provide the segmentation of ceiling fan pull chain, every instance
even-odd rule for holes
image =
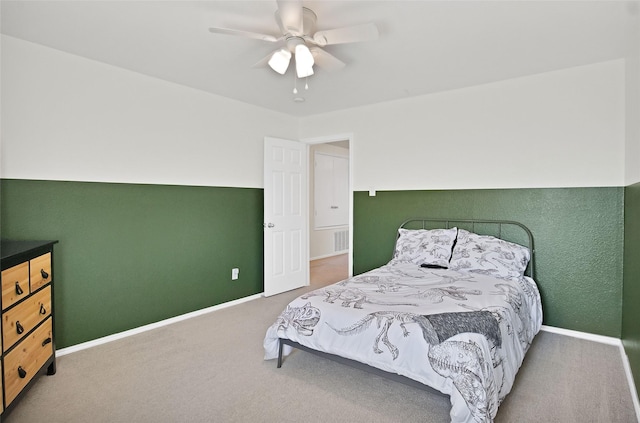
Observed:
[[[308,85],[308,77],[305,77],[305,90],[308,90],[309,86]]]
[[[294,79],[294,83],[293,94],[297,94],[298,93],[297,86],[297,80],[295,72],[293,74]]]

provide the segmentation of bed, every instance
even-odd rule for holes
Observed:
[[[392,259],[383,266],[334,284],[303,294],[291,302],[268,329],[264,341],[265,359],[277,359],[278,368],[294,348],[314,353],[419,386],[427,386],[451,397],[451,422],[491,422],[495,418],[499,405],[512,388],[516,374],[533,339],[540,329],[542,321],[542,309],[539,291],[534,280],[534,257],[533,238],[530,229],[518,222],[487,220],[453,220],[420,218],[407,220],[400,225]]]

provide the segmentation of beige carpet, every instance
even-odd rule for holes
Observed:
[[[298,290],[268,298],[262,298],[90,349],[59,357],[57,375],[42,376],[11,413],[2,419],[5,423],[34,422],[62,423],[87,422],[448,422],[449,398],[420,390],[299,351],[289,356],[280,370],[274,361],[263,361],[262,341],[266,330],[290,299],[302,293]],[[616,347],[542,332],[536,338],[516,381],[515,388],[498,410],[497,422],[637,422],[619,352]]]

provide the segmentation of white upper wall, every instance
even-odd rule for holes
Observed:
[[[338,133],[352,132],[354,136],[352,145],[354,190],[388,190],[621,186],[625,183],[625,60],[617,60],[403,100],[378,104],[303,118],[300,125],[302,139]]]
[[[627,28],[627,34],[626,85],[626,150],[625,155],[626,185],[629,185],[640,182],[640,26],[638,14],[636,13],[635,20],[635,24],[630,24]],[[638,5],[636,10],[640,9]]]
[[[263,140],[265,136],[305,139],[352,133],[353,183],[354,190],[453,189],[601,186],[620,186],[640,180],[640,129],[628,126],[629,116],[638,121],[638,101],[625,105],[625,71],[628,75],[631,61],[617,60],[457,90],[308,117],[300,119],[167,82],[6,36],[2,36],[2,136],[0,177],[7,178],[246,187],[263,187]]]
[[[263,144],[265,136],[296,138],[298,133],[298,120],[290,116],[167,82],[3,35],[2,41],[2,140],[0,177],[5,178],[245,187],[263,187]]]

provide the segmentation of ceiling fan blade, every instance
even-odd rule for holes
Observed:
[[[287,50],[280,48],[271,52],[250,67],[255,68],[260,68],[268,66],[276,72],[282,74],[286,73],[287,68],[291,62],[292,56]]]
[[[276,20],[283,34],[290,33],[294,35],[302,35],[303,31],[303,9],[301,0],[277,0],[278,8],[276,12]]]
[[[212,33],[230,35],[243,37],[248,38],[261,40],[271,42],[275,42],[279,40],[275,36],[257,33],[240,30],[231,29],[223,28],[212,27],[208,29]]]
[[[344,62],[341,61],[334,56],[330,54],[322,49],[318,47],[311,47],[310,50],[314,58],[315,64],[320,67],[330,72],[336,71],[341,69],[346,66]]]
[[[378,39],[379,33],[376,25],[372,23],[368,23],[360,25],[334,29],[319,31],[314,34],[313,41],[320,46],[358,42],[373,40]]]
[[[260,68],[265,67],[267,66],[269,61],[275,52],[276,51],[272,51],[266,56],[255,63],[250,67],[253,68]]]

